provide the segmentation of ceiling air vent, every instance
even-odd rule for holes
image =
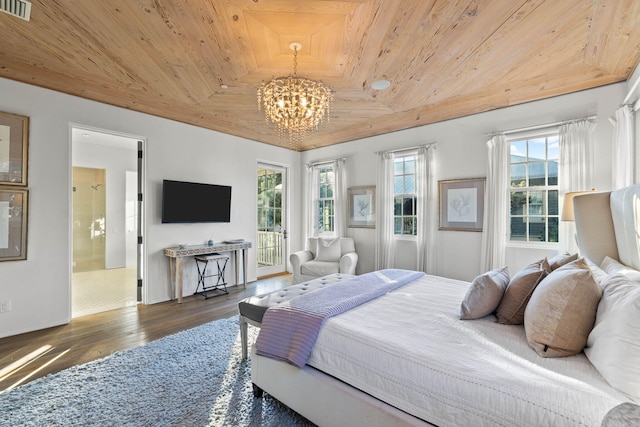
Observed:
[[[31,2],[24,0],[0,0],[0,11],[1,11],[28,21],[30,20]]]

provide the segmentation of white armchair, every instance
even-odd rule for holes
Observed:
[[[310,238],[308,242],[308,250],[296,252],[290,255],[290,260],[293,270],[293,284],[299,283],[319,277],[336,273],[350,274],[354,275],[358,259],[358,255],[355,251],[355,246],[353,238],[324,239],[318,238]]]

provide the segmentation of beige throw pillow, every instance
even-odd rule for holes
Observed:
[[[317,261],[338,262],[341,257],[341,249],[340,240],[338,239],[327,240],[323,239],[318,239],[317,252],[315,260]]]
[[[541,357],[558,357],[578,354],[584,348],[595,321],[597,308],[602,294],[601,288],[595,280],[587,263],[581,258],[555,270],[540,283],[533,293],[525,311],[525,319],[524,323],[526,336],[529,344]]]
[[[523,324],[524,320],[524,311],[533,291],[543,278],[547,275],[550,269],[546,258],[523,267],[511,280],[499,305],[496,314],[498,323],[514,325]]]
[[[549,265],[551,270],[552,271],[564,265],[574,261],[578,259],[578,253],[571,255],[566,253],[564,254],[558,254],[548,260]]]
[[[494,312],[498,306],[503,296],[510,279],[507,267],[500,269],[496,269],[483,274],[476,277],[469,287],[461,304],[460,318],[463,320],[469,320],[482,318]]]

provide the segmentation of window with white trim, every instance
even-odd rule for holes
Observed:
[[[407,155],[394,157],[394,235],[414,236],[417,235],[417,222],[416,201],[417,197],[416,190],[416,167],[417,159],[416,155]]]
[[[323,167],[317,169],[318,177],[318,198],[316,206],[317,212],[317,228],[319,235],[335,232],[335,177],[333,167]]]
[[[557,243],[559,234],[558,182],[559,136],[557,131],[548,132],[532,136],[510,139],[510,178],[509,189],[510,193],[509,242],[544,242]]]

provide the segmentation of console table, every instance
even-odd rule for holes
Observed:
[[[227,252],[234,252],[235,276],[236,285],[238,283],[239,269],[238,257],[242,251],[243,277],[243,284],[246,289],[247,281],[247,261],[248,249],[252,246],[251,242],[243,241],[242,242],[224,243],[214,243],[214,245],[193,245],[182,248],[178,247],[164,248],[164,254],[169,258],[170,276],[172,291],[172,297],[177,292],[178,303],[182,303],[183,283],[183,275],[184,257],[189,257],[214,253]]]

